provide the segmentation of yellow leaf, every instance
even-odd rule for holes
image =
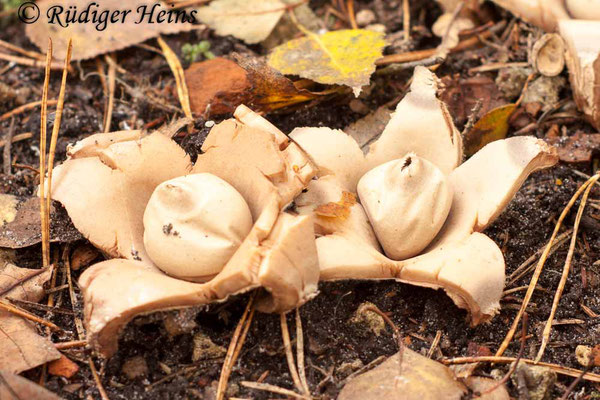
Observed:
[[[496,108],[489,111],[480,119],[475,124],[471,130],[467,132],[464,138],[466,155],[469,156],[475,153],[487,144],[496,140],[502,139],[506,137],[509,127],[508,122],[516,107],[516,104],[508,104]]]
[[[325,84],[341,84],[353,87],[355,94],[360,93],[360,87],[369,84],[370,78],[375,69],[375,61],[381,57],[385,42],[382,34],[377,32],[356,29],[354,30],[341,30],[318,35],[308,32],[306,37],[295,39],[275,48],[269,57],[269,64],[284,74],[296,75]]]

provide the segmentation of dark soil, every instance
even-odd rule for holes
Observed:
[[[320,284],[320,295],[301,308],[306,346],[308,384],[325,398],[335,398],[347,374],[339,366],[359,360],[365,365],[380,356],[393,354],[399,349],[390,329],[377,336],[364,325],[350,323],[351,317],[362,303],[370,302],[389,315],[402,334],[405,343],[414,350],[426,353],[438,330],[442,332],[438,357],[449,358],[496,350],[504,338],[524,294],[523,290],[505,297],[501,313],[488,324],[470,327],[466,312],[457,308],[443,292],[392,282],[343,282]],[[227,347],[249,296],[240,296],[225,303],[198,310],[195,320],[197,326],[189,332],[173,337],[167,333],[162,322],[165,312],[138,318],[126,328],[116,355],[104,363],[98,362],[103,384],[111,399],[169,399],[210,398],[220,373],[222,358],[192,363],[193,335],[201,331],[216,344]],[[499,219],[486,232],[502,247],[509,274],[547,242],[560,213],[574,192],[585,179],[574,173],[574,169],[591,174],[591,164],[560,166],[531,176]],[[575,347],[580,344],[594,345],[599,343],[598,319],[584,314],[581,304],[600,312],[600,269],[592,264],[600,258],[600,229],[592,214],[591,210],[584,219],[570,275],[555,319],[561,320],[577,318],[586,322],[555,326],[543,361],[580,369],[575,358]],[[242,353],[230,380],[230,395],[244,398],[269,398],[273,396],[241,387],[240,381],[255,381],[266,374],[264,382],[287,388],[293,388],[284,353],[278,315],[257,314],[254,319]],[[104,98],[94,62],[75,63],[75,72],[68,80],[66,104],[56,158],[64,160],[66,145],[100,130],[103,116]],[[118,63],[129,73],[119,77],[133,87],[150,91],[166,104],[178,106],[172,74],[163,58],[144,49],[133,47],[117,53]],[[324,126],[342,128],[364,116],[349,107],[351,97],[341,96],[320,104],[311,104],[267,116],[286,133],[298,126]],[[529,337],[524,357],[534,358],[564,263],[568,245],[564,245],[548,261],[539,283],[544,290],[536,290],[529,309]],[[111,130],[159,125],[176,117],[143,98],[135,98],[118,84]],[[16,66],[0,75],[0,80],[20,94],[15,98],[0,101],[0,115],[18,106],[41,98],[43,70]],[[83,351],[72,350],[65,353],[80,364],[81,371],[71,379],[48,377],[45,386],[66,399],[100,398]],[[33,138],[12,144],[12,161],[37,168],[39,108],[16,116],[16,133],[33,132]],[[213,54],[226,56],[233,52],[264,54],[259,46],[248,46],[233,38],[220,38],[208,30],[167,37],[168,44],[178,52],[183,43],[209,39]],[[406,90],[411,69],[394,74],[374,76],[373,91],[361,101],[371,110],[400,98]],[[452,55],[436,73],[440,76],[456,74],[467,78],[469,69],[497,56],[495,48],[484,47]],[[28,196],[33,195],[37,182],[36,174],[28,169],[15,168],[10,176],[0,174],[0,192]],[[390,33],[401,30],[400,2],[355,1],[357,9],[383,7],[385,17],[380,17]],[[27,49],[34,49],[23,33],[23,26],[15,21],[4,21],[0,38]],[[150,373],[145,377],[130,382],[122,372],[123,362],[135,356],[144,357]],[[196,156],[208,130],[198,118],[195,133],[177,139],[192,156]],[[440,10],[414,2],[413,24],[430,26]],[[38,268],[41,255],[39,245],[17,251],[18,265]],[[55,340],[74,340],[76,331],[70,315],[45,316],[73,334]],[[418,49],[435,46],[436,40],[418,30],[408,47]],[[560,397],[572,379],[559,376],[552,398]],[[60,83],[59,73],[54,73],[50,87],[50,98],[56,98]],[[591,132],[592,128],[581,120],[566,126],[570,133],[578,129]],[[578,387],[587,395],[598,392],[591,383],[583,383]],[[511,54],[511,61],[525,61],[526,53],[518,49]],[[330,1],[311,1],[311,7],[319,13]],[[37,382],[42,369],[27,371],[26,376]],[[520,343],[516,340],[505,355],[516,355]],[[184,371],[162,383],[148,386],[169,374]],[[529,274],[508,289],[529,284]],[[480,375],[488,375],[494,366],[482,365]],[[491,9],[496,18],[511,18],[499,10]],[[8,131],[8,120],[0,123],[2,136]],[[62,255],[64,244],[53,244],[53,250]],[[70,308],[69,299],[64,293],[61,307]],[[82,305],[79,298],[73,307],[80,313]],[[290,330],[295,333],[293,318],[289,317]],[[590,197],[597,199],[600,193],[595,188]],[[570,215],[565,226],[571,227],[574,219]],[[71,250],[84,242],[70,243]],[[566,90],[560,96],[566,98],[572,95]],[[510,393],[516,396],[515,388],[509,384]],[[496,72],[483,74],[495,78]],[[509,367],[497,366],[505,373]],[[76,280],[80,272],[72,272]]]

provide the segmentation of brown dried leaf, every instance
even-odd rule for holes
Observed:
[[[232,61],[222,58],[217,58],[193,64],[184,72],[189,89],[192,112],[207,116],[232,113],[238,105],[245,104],[256,111],[267,112],[291,105],[316,99],[323,95],[296,88],[290,80],[257,58],[236,55],[236,59],[239,65]]]
[[[352,193],[344,191],[342,193],[342,197],[340,201],[336,202],[330,202],[326,204],[319,205],[315,210],[315,214],[320,217],[346,219],[350,215],[352,206],[356,203],[356,195]]]
[[[48,364],[48,373],[55,376],[61,376],[66,378],[70,378],[76,374],[79,370],[78,365],[67,357],[63,355],[57,360],[53,361]]]
[[[390,121],[393,112],[383,105],[376,110],[355,122],[347,126],[343,131],[355,139],[364,154],[367,152],[370,144],[380,136],[388,122]]]
[[[341,391],[338,400],[389,399],[416,400],[461,399],[462,395],[466,392],[466,388],[456,380],[451,370],[437,362],[421,355],[405,347],[402,354],[402,361],[400,366],[399,353],[394,355],[377,367],[350,380]]]
[[[478,400],[510,400],[510,397],[504,385],[497,386],[498,382],[494,380],[489,378],[479,377],[470,377],[465,379],[465,383],[476,395]]]
[[[457,125],[464,125],[471,114],[471,111],[477,102],[481,100],[481,107],[475,117],[479,119],[484,116],[487,112],[506,103],[506,101],[503,96],[494,80],[486,76],[479,76],[457,79],[457,76],[446,76],[441,79],[443,89],[440,94],[440,98],[447,106],[449,111]]]
[[[464,138],[465,154],[468,156],[473,155],[487,144],[500,139],[504,139],[508,133],[509,125],[509,120],[516,108],[516,104],[507,104],[494,109],[486,113],[482,118],[477,121],[471,130],[467,132]]]
[[[6,311],[0,311],[0,363],[7,372],[19,373],[50,361],[60,358],[60,354],[48,339],[39,335],[34,326],[27,321]],[[0,268],[0,297],[36,302],[45,296],[43,285],[51,276],[52,270],[48,269],[36,275],[40,270],[23,269],[10,264],[7,264]],[[31,279],[25,280],[30,275]]]
[[[39,243],[41,240],[39,202],[38,197],[17,197],[0,193],[0,247],[15,249],[30,246]],[[53,205],[51,205],[51,241],[70,242],[81,239],[81,234],[75,229],[63,209],[58,209]]]
[[[0,399],[13,400],[27,399],[44,400],[60,400],[60,397],[27,379],[12,373],[5,371],[0,371]]]
[[[72,37],[73,43],[72,61],[91,58],[97,55],[125,48],[163,34],[169,34],[192,30],[198,28],[190,23],[181,23],[181,16],[177,22],[167,22],[168,15],[163,16],[163,22],[157,24],[158,14],[162,11],[171,11],[172,9],[159,2],[140,0],[125,3],[121,0],[109,0],[95,1],[102,4],[99,8],[90,7],[90,21],[94,10],[99,14],[104,10],[133,10],[124,19],[123,23],[108,23],[105,30],[97,30],[97,23],[77,23],[62,27],[56,24],[49,24],[46,16],[49,8],[58,4],[49,0],[44,0],[36,3],[39,7],[41,18],[35,22],[26,26],[26,33],[30,40],[41,49],[46,49],[48,37],[51,37],[54,45],[54,56],[60,59],[65,59],[68,40]],[[86,0],[70,0],[59,5],[66,10],[73,5],[79,13],[84,12],[90,2]],[[146,14],[141,23],[137,24],[145,9],[137,10],[144,5],[148,14],[152,9],[154,23],[149,23],[149,18]],[[63,12],[62,19],[64,24],[65,17]]]
[[[557,149],[560,160],[572,163],[583,163],[590,162],[594,151],[600,150],[600,133],[590,134],[579,131],[568,137],[562,137],[555,135],[548,135],[545,140],[550,144],[554,145]]]

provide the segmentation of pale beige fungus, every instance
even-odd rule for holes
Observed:
[[[202,173],[183,176],[163,182],[155,189],[146,207],[144,215],[144,246],[152,261],[163,271],[172,276],[193,281],[206,281],[218,273],[237,249],[252,227],[252,218],[250,210],[242,196],[227,182],[209,173]]]

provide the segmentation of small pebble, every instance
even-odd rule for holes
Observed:
[[[215,121],[211,120],[209,120],[205,122],[205,127],[210,128],[211,128],[215,125]]]
[[[130,380],[134,380],[137,378],[147,375],[149,370],[145,359],[141,356],[136,356],[126,360],[122,367],[122,371],[125,376]]]
[[[375,22],[376,18],[375,14],[371,10],[367,9],[363,9],[356,13],[356,22],[358,26],[363,27],[371,24]]]

